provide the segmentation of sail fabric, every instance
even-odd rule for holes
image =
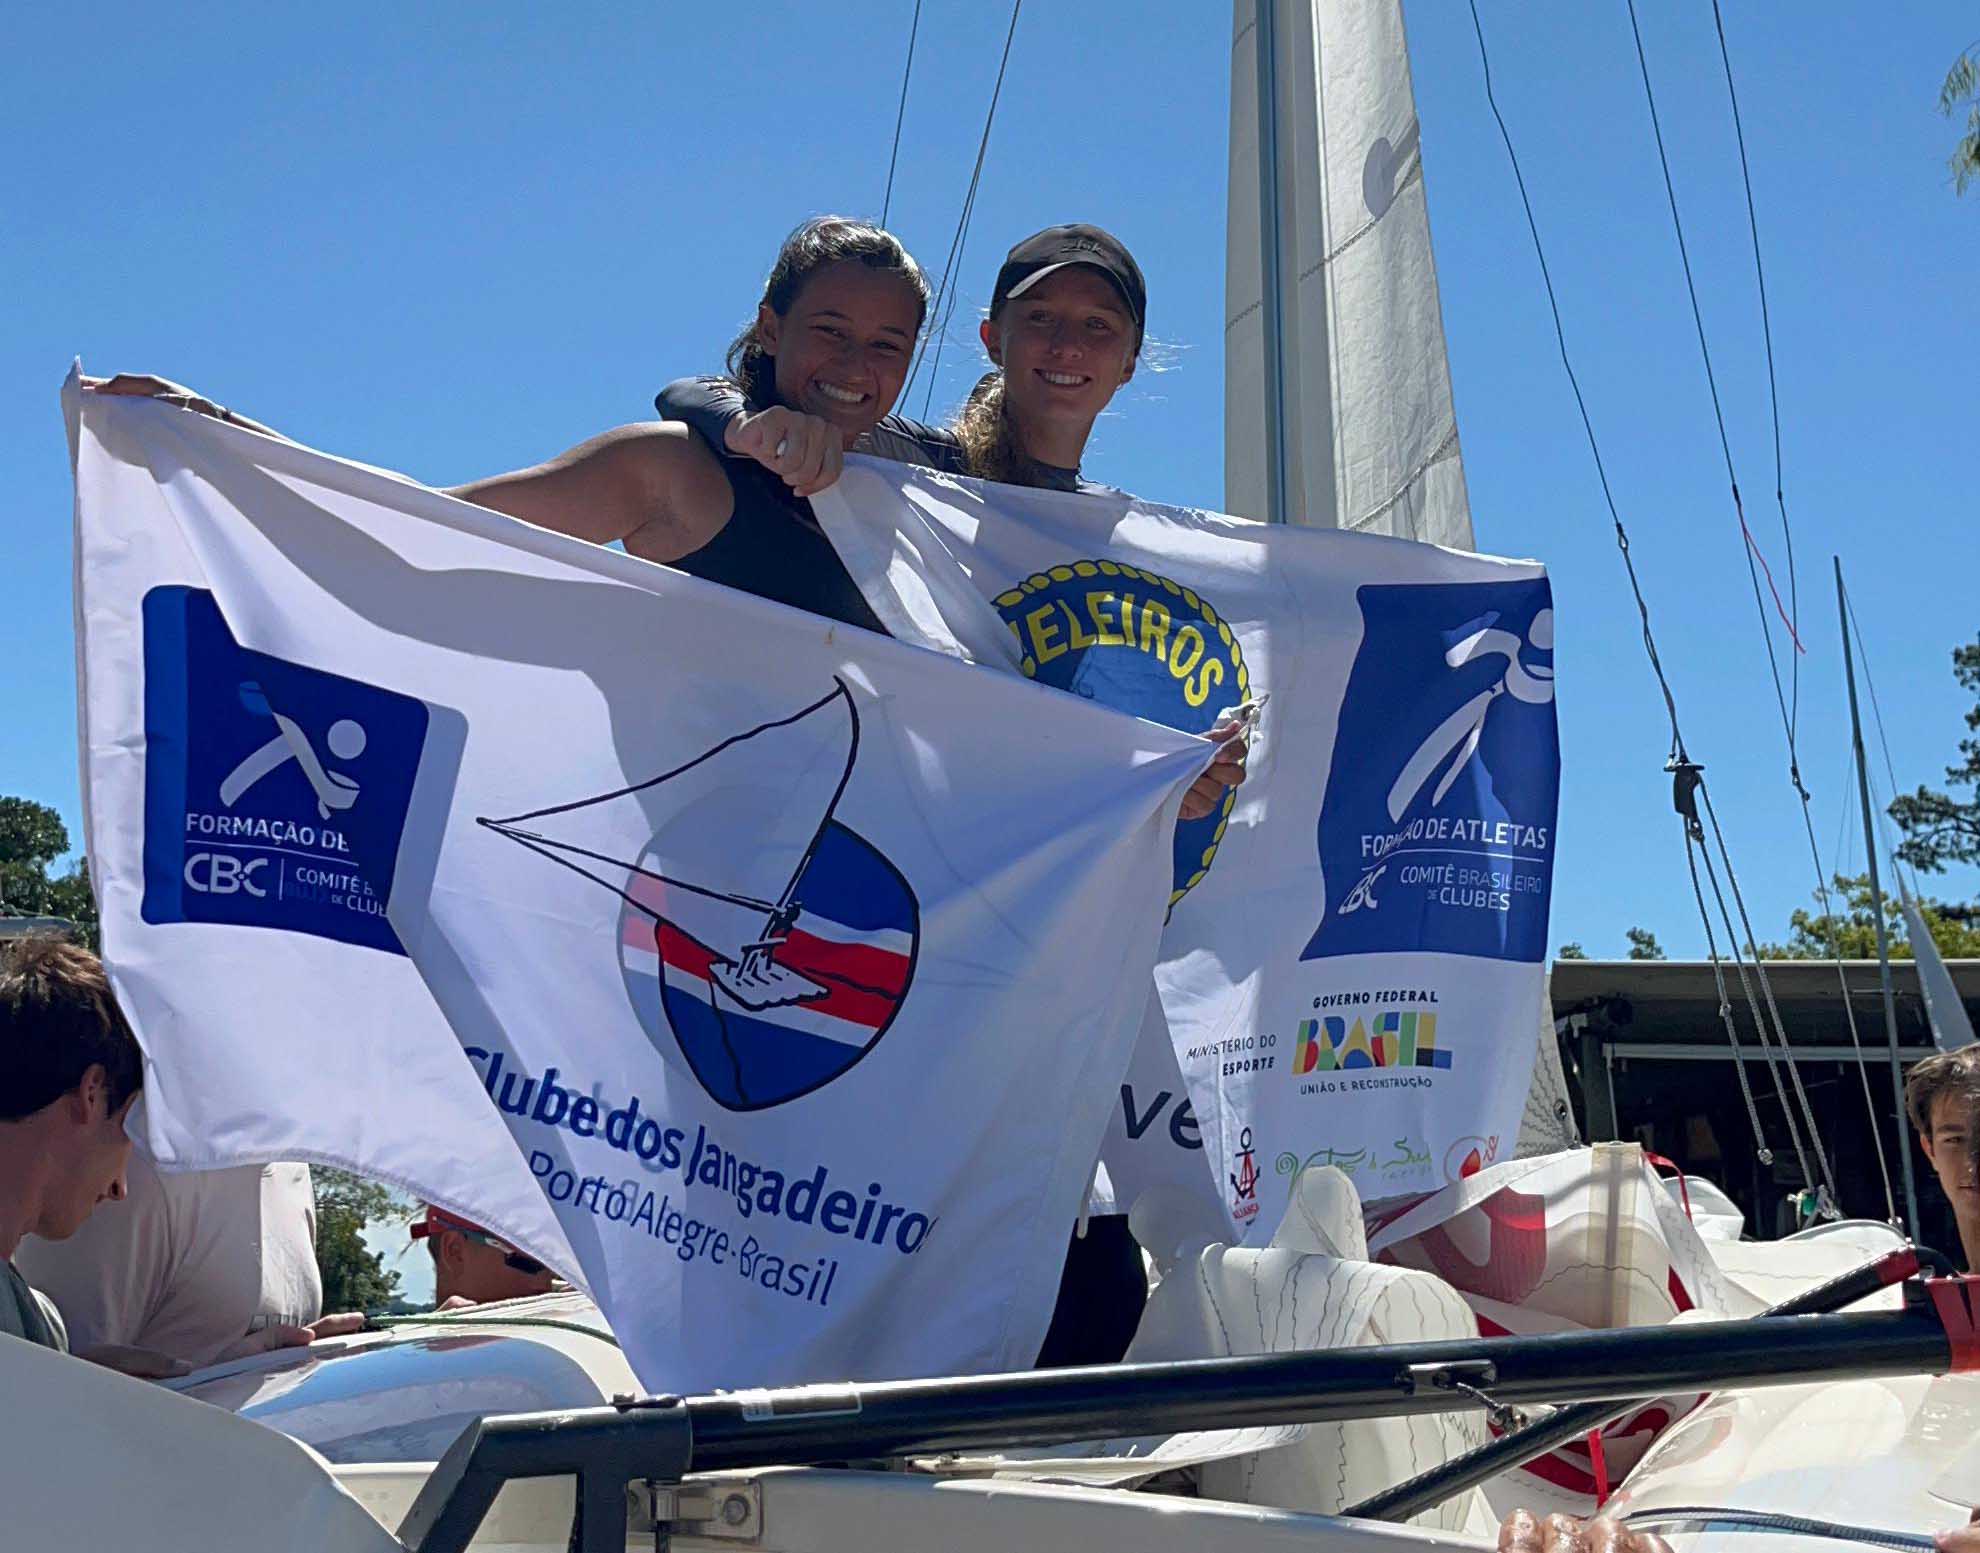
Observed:
[[[1110,1123],[1104,1162],[1120,1209],[1157,1190],[1173,1199],[1158,1238],[1252,1241],[1270,1233],[1300,1168],[1336,1164],[1371,1198],[1430,1189],[1515,1152],[1544,1014],[1544,975],[1559,758],[1554,712],[1552,599],[1543,567],[1364,535],[1260,523],[1128,498],[1012,488],[856,457],[813,507],[871,607],[897,636],[1192,733],[1207,733],[1226,711],[1265,696],[1251,740],[1247,782],[1208,816],[1177,825],[1171,848],[1170,912],[1142,1034]]]
[[[1374,1261],[1436,1276],[1465,1298],[1484,1336],[1527,1335],[1667,1324],[1688,1311],[1719,1319],[1757,1315],[1763,1303],[1723,1272],[1680,1201],[1659,1181],[1636,1144],[1598,1144],[1588,1149],[1498,1163],[1431,1194],[1370,1204],[1366,1223],[1369,1253]],[[1651,1400],[1602,1429],[1599,1462],[1587,1440],[1572,1442],[1492,1480],[1486,1489],[1499,1513],[1522,1503],[1542,1514],[1555,1510],[1588,1515],[1664,1431],[1703,1400],[1697,1393]]]
[[[1135,1037],[1168,899],[1169,835],[1205,749],[1184,734],[519,523],[396,478],[158,403],[73,392],[91,840],[109,967],[146,1051],[150,1142],[169,1164],[326,1157],[439,1200],[552,1263],[596,1296],[645,1386],[670,1390],[1025,1368],[1041,1343],[1109,1105]],[[244,759],[268,766],[232,810],[217,793]],[[678,897],[735,908],[718,921]]]
[[[1226,282],[1225,507],[1235,514],[1421,540],[1468,550],[1473,543],[1428,221],[1420,141],[1400,0],[1234,0]],[[1270,414],[1275,402],[1286,432],[1284,510],[1269,513]]]
[[[1331,1166],[1302,1171],[1270,1240],[1256,1247],[1203,1244],[1165,1265],[1125,1361],[1147,1363],[1340,1350],[1366,1346],[1476,1339],[1478,1322],[1460,1295],[1434,1275],[1370,1261],[1360,1200],[1349,1178]],[[1486,1425],[1482,1414],[1455,1412],[1304,1424],[1278,1424],[1115,1439],[1087,1444],[964,1458],[956,1467],[1010,1477],[1114,1485],[1192,1466],[1200,1498],[1329,1515],[1485,1443]],[[1457,1494],[1409,1520],[1410,1526],[1491,1536],[1497,1524],[1476,1489]]]
[[[1900,906],[1913,952],[1929,1025],[1939,1051],[1951,1051],[1973,1043],[1975,1037],[1971,1021],[1929,927],[1915,901],[1906,892]]]

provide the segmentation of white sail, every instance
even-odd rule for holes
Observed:
[[[1227,241],[1225,508],[1233,513],[1418,539],[1469,550],[1473,543],[1429,233],[1419,140],[1400,0],[1235,0]]]
[[[1974,1043],[1975,1034],[1963,1002],[1916,902],[1905,891],[1901,906],[1914,956],[1928,1021],[1938,1050],[1949,1051]]]

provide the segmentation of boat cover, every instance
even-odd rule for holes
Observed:
[[[149,1553],[401,1553],[400,1545],[339,1485],[318,1455],[285,1435],[159,1387],[24,1341],[0,1340],[0,1392],[8,1421],[3,1526],[0,1542],[11,1549],[140,1548]]]

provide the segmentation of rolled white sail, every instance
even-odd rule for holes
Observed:
[[[1233,513],[1424,540],[1469,550],[1473,545],[1426,209],[1417,125],[1400,0],[1234,0],[1227,258],[1225,507]]]

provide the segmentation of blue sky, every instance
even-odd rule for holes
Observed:
[[[314,445],[447,483],[534,461],[609,425],[642,417],[661,382],[717,363],[784,231],[807,213],[880,213],[910,2],[643,7],[31,7],[16,17],[0,72],[0,297],[0,462],[12,491],[0,592],[0,789],[54,803],[79,835],[70,612],[69,479],[55,393],[68,362],[169,375]],[[1743,0],[1726,8],[1768,268],[1803,616],[1802,755],[1824,852],[1836,849],[1848,750],[1829,556],[1841,552],[1861,615],[1901,784],[1937,780],[1961,730],[1948,651],[1975,631],[1971,371],[1980,349],[1971,284],[1980,195],[1955,200],[1943,165],[1955,130],[1933,110],[1939,79],[1974,27],[1969,6],[1778,8]],[[1695,756],[1705,762],[1757,923],[1776,934],[1813,884],[1622,3],[1482,1],[1498,90],[1524,163],[1581,373]],[[1553,938],[1620,955],[1629,924],[1652,926],[1675,954],[1702,949],[1662,765],[1666,734],[1598,488],[1561,370],[1514,188],[1484,97],[1468,12],[1453,0],[1406,4],[1457,406],[1481,548],[1547,560],[1556,586],[1565,775]],[[1224,186],[1230,13],[1218,0],[1028,0],[982,180],[933,409],[951,406],[980,369],[973,329],[1004,247],[1044,223],[1094,219],[1127,239],[1148,273],[1161,370],[1141,373],[1097,431],[1088,472],[1155,498],[1220,505]],[[1709,7],[1642,7],[1653,72],[1750,521],[1786,591],[1751,252]],[[928,0],[890,221],[931,268],[947,254],[1008,16],[1000,6]],[[1970,895],[1971,874],[1927,887]]]

